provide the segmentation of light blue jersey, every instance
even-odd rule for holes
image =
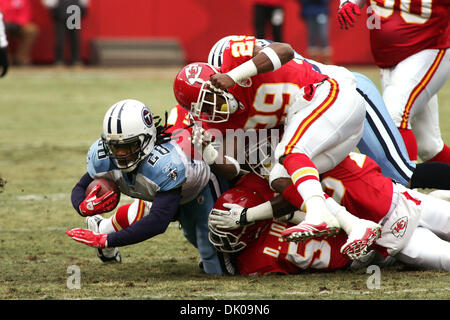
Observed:
[[[98,139],[91,147],[87,156],[87,168],[89,175],[93,178],[107,178],[115,181],[120,188],[121,192],[133,198],[137,198],[152,202],[157,192],[162,192],[171,190],[181,187],[182,193],[182,199],[181,204],[186,203],[194,199],[207,184],[210,178],[210,168],[205,162],[197,160],[189,160],[176,142],[172,141],[159,145],[155,146],[151,153],[138,167],[135,174],[130,175],[121,171],[115,164],[106,154],[104,149],[102,140]]]
[[[197,248],[203,263],[203,268],[206,273],[213,274],[223,274],[219,258],[215,249],[208,239],[208,215],[221,191],[215,178],[212,174],[209,167],[203,160],[189,160],[176,142],[170,141],[160,145],[156,145],[148,157],[143,160],[132,175],[122,172],[106,154],[101,138],[91,146],[87,156],[87,167],[89,175],[93,178],[107,178],[116,182],[121,192],[131,197],[149,201],[153,201],[157,193],[176,189],[181,187],[181,193],[182,197],[178,209],[178,220],[183,229],[183,233],[187,240]]]

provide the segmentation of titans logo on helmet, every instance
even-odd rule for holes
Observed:
[[[142,112],[143,121],[147,127],[151,127],[153,123],[153,119],[152,114],[148,108],[144,108]]]

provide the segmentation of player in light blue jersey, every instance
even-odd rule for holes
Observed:
[[[178,220],[188,241],[198,249],[204,271],[210,274],[223,274],[221,261],[214,247],[208,240],[208,215],[221,191],[216,179],[205,162],[188,158],[176,142],[170,140],[170,135],[165,132],[167,128],[155,123],[151,111],[140,101],[130,99],[117,102],[107,112],[104,119],[102,137],[91,146],[87,158],[87,172],[72,190],[72,203],[77,212],[86,217],[88,229],[75,228],[66,232],[75,240],[96,248],[98,256],[104,261],[122,261],[117,247],[138,243],[165,232],[170,222]],[[118,196],[111,193],[96,197],[98,191],[94,188],[89,195],[85,197],[86,187],[96,178],[106,178],[115,182],[122,193],[136,199],[133,203],[121,206],[111,218],[104,219],[99,215],[117,206]]]

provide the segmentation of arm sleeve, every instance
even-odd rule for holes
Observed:
[[[127,228],[120,231],[109,234],[108,233],[107,242],[108,247],[116,247],[129,245],[141,242],[160,234],[164,233],[177,212],[181,196],[181,188],[169,191],[158,193],[153,202],[149,214],[137,222],[131,225]]]
[[[86,173],[81,177],[80,181],[76,184],[72,190],[71,197],[72,204],[74,208],[79,214],[83,216],[80,211],[79,206],[81,203],[85,198],[85,192],[88,186],[93,180],[88,173]]]

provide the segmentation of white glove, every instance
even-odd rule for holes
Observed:
[[[202,156],[204,161],[209,165],[214,163],[218,156],[218,151],[213,147],[212,142],[212,135],[201,127],[195,126],[193,128],[191,141],[194,146],[197,150],[202,150]]]
[[[196,125],[193,126],[191,142],[196,147],[201,148],[208,144],[212,142],[212,135],[203,128]]]
[[[225,203],[223,206],[231,210],[226,211],[226,210],[213,209],[210,214],[208,219],[210,224],[217,228],[226,229],[232,229],[230,230],[236,229],[244,225],[248,224],[246,217],[247,208],[243,208],[243,207],[236,204],[229,203]]]

